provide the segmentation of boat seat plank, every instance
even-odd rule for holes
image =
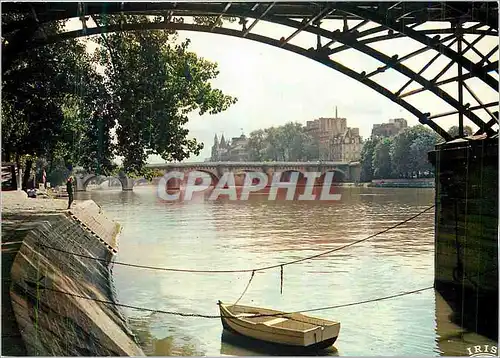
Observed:
[[[266,325],[270,326],[281,323],[288,320],[288,318],[284,318],[280,317],[282,318],[275,318],[271,320],[264,322],[262,322]]]
[[[248,318],[252,317],[256,315],[255,313],[242,313],[234,315],[239,318],[243,318],[247,317]]]

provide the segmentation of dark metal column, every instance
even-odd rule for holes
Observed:
[[[463,73],[463,67],[457,62],[458,70],[458,99],[460,106],[463,106],[463,77],[462,79]],[[456,27],[457,39],[457,51],[459,56],[462,56],[462,41],[463,35],[462,28],[462,24],[463,23],[459,22]],[[464,135],[463,126],[463,111],[459,111],[459,119],[458,130],[459,136],[461,139]]]

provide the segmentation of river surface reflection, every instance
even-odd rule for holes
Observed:
[[[336,203],[269,201],[259,198],[243,202],[203,202],[167,203],[158,201],[154,187],[136,187],[133,192],[101,191],[78,193],[78,199],[91,198],[101,205],[109,217],[124,225],[119,245],[119,261],[152,266],[199,269],[246,269],[281,263],[324,251],[361,239],[397,223],[432,205],[434,201],[434,190],[428,189],[341,188],[342,200]],[[280,269],[256,273],[251,285],[240,303],[291,311],[356,302],[432,286],[434,265],[434,217],[432,209],[413,221],[370,240],[324,257],[285,267],[283,293],[280,294]],[[439,355],[436,319],[435,293],[432,289],[420,293],[382,301],[318,312],[313,315],[342,322],[336,346],[324,354],[333,355]],[[218,314],[217,300],[233,302],[241,295],[251,274],[198,274],[152,271],[120,266],[114,266],[115,283],[120,302],[154,309],[214,315]],[[131,323],[143,342],[148,355],[270,355],[275,353],[237,344],[222,335],[221,320],[151,314],[129,310]]]

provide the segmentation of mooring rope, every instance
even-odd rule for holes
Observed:
[[[248,283],[247,284],[247,285],[242,293],[235,303],[232,305],[237,305],[237,304],[245,294],[247,291],[254,277],[255,273],[255,271],[252,271],[252,273]]]
[[[252,269],[214,270],[199,270],[193,269],[171,268],[152,266],[135,264],[118,261],[114,261],[114,265],[117,265],[144,269],[173,272],[194,273],[238,273],[264,271],[298,263],[318,258],[366,241],[396,228],[420,216],[435,207],[435,205],[431,205],[422,211],[396,224],[367,237],[342,246],[313,255],[287,262]],[[80,254],[57,248],[40,243],[36,245],[60,252],[76,256],[103,262],[109,264],[108,260],[82,254]]]
[[[117,303],[110,301],[84,296],[39,285],[39,289],[46,290],[74,297],[92,301],[136,310],[157,313],[187,317],[192,317],[213,319],[220,318],[234,318],[233,316],[213,315],[179,312],[154,309],[131,305]],[[363,304],[401,297],[407,295],[423,292],[435,288],[432,286],[405,292],[397,294],[366,300],[343,304],[310,309],[306,310],[268,314],[256,314],[251,316],[251,318],[256,317],[277,317],[294,314],[318,311],[327,310]]]

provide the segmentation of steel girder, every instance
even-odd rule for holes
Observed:
[[[498,102],[484,103],[464,81],[471,78],[478,79],[498,92],[498,79],[489,74],[492,70],[498,71],[498,62],[488,60],[498,49],[491,49],[485,56],[474,45],[486,36],[497,36],[498,13],[494,3],[332,3],[204,3],[178,2],[174,3],[70,3],[42,4],[10,3],[3,6],[3,12],[26,11],[27,5],[34,16],[20,22],[2,25],[3,32],[11,32],[18,41],[13,42],[21,46],[34,46],[61,40],[100,33],[127,30],[167,29],[209,32],[245,38],[282,48],[318,61],[370,87],[403,107],[418,118],[420,122],[428,125],[446,139],[450,139],[449,135],[432,120],[452,114],[459,114],[459,128],[462,129],[464,115],[480,128],[478,132],[494,133],[491,127],[498,122],[498,114],[488,109],[493,106],[498,107]],[[82,30],[69,32],[53,38],[32,38],[33,33],[45,22],[72,17],[119,13],[164,16],[165,22],[139,25],[135,24],[123,24],[115,26],[88,28],[84,19]],[[334,60],[330,56],[348,49],[354,49],[371,57],[385,65],[368,73],[356,71]],[[451,106],[455,110],[439,114],[431,114],[410,104],[405,98],[424,91],[432,93]],[[390,56],[368,45],[378,42],[406,37],[422,44],[421,48],[403,56]],[[278,40],[251,32],[260,20],[286,26],[295,29],[291,34]],[[405,85],[394,92],[370,78],[389,69],[394,70],[407,78]],[[435,56],[416,72],[405,66],[403,62],[427,51],[436,51]],[[212,16],[215,21],[210,25],[171,22],[172,16]],[[449,62],[434,79],[426,79],[423,74],[439,56],[447,57]],[[317,43],[308,48],[289,43],[302,32],[317,36]],[[217,25],[224,15],[241,18],[242,31]],[[331,31],[321,27],[321,22],[330,19],[344,21],[344,30]],[[415,29],[426,22],[444,21],[450,22],[450,28]],[[459,95],[456,99],[440,87],[445,84],[457,82]],[[437,80],[455,64],[459,67],[457,76],[441,81]],[[463,104],[463,89],[468,91],[479,105]],[[475,63],[464,55],[470,49],[482,59]],[[476,114],[477,109],[486,111],[491,119],[487,123]],[[420,84],[422,88],[403,92],[412,82]],[[468,42],[463,39],[463,35],[478,35],[474,41]],[[347,20],[359,20],[358,24],[349,29]],[[376,26],[363,31],[359,30],[371,24]],[[321,39],[328,39],[327,44],[321,45]],[[254,20],[247,28],[247,18]],[[457,52],[451,48],[456,42]]]

